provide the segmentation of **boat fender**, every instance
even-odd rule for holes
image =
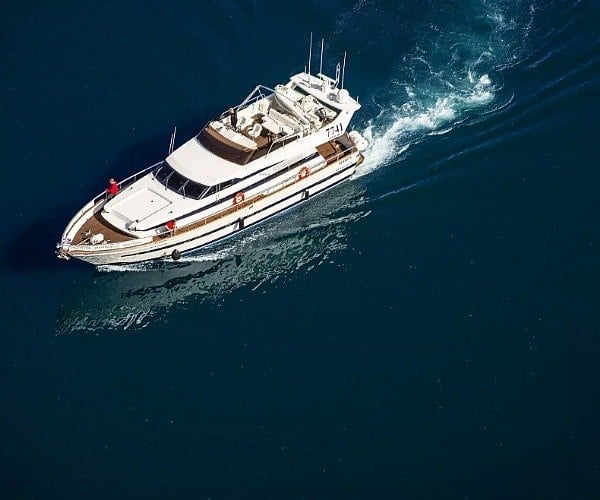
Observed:
[[[243,192],[239,192],[234,196],[233,201],[233,205],[236,205],[243,202],[245,198],[245,194]]]
[[[297,176],[297,180],[301,180],[304,179],[310,175],[310,170],[306,166],[301,168]]]
[[[359,151],[364,151],[368,146],[368,142],[359,132],[355,131],[350,131],[349,136],[352,141]]]
[[[179,260],[181,256],[180,250],[174,249],[171,254],[172,259],[175,261]]]
[[[89,239],[89,243],[93,245],[101,244],[104,240],[105,239],[103,233],[99,233],[92,235]]]

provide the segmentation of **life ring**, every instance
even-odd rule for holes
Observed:
[[[234,196],[233,201],[233,205],[236,205],[243,202],[245,198],[245,194],[243,192],[239,192]]]
[[[310,175],[310,171],[309,171],[308,167],[305,166],[301,168],[297,176],[297,179],[300,180],[304,179]]]

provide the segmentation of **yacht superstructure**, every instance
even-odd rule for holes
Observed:
[[[339,64],[336,78],[332,79],[321,73],[315,75],[305,72],[294,75],[286,84],[270,88],[259,85],[239,105],[206,124],[199,134],[170,153],[165,160],[144,170],[121,182],[118,194],[110,199],[103,193],[86,204],[68,224],[57,247],[57,255],[63,259],[77,258],[96,265],[139,262],[152,259],[171,258],[176,260],[182,254],[229,236],[307,199],[350,177],[363,159],[361,152],[367,143],[357,132],[346,133],[350,120],[360,105],[340,83]]]

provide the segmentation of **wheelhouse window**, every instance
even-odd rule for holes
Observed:
[[[177,192],[181,192],[186,183],[190,181],[187,178],[175,171],[166,179],[166,186],[170,189]]]
[[[225,189],[229,187],[233,184],[233,180],[228,180],[218,185],[218,191],[220,191]]]
[[[200,199],[207,195],[213,194],[216,190],[216,186],[209,187],[191,180],[182,175],[176,171],[165,161],[153,172],[155,179],[167,188],[189,198]]]
[[[204,195],[207,189],[206,187],[198,183],[191,181],[184,187],[185,193],[184,191],[184,196],[189,197],[195,199],[201,199]]]
[[[155,177],[161,184],[165,185],[167,179],[174,171],[167,162],[163,162],[154,172]]]

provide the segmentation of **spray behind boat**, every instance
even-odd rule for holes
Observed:
[[[349,93],[344,87],[345,73],[347,57],[347,52],[344,51],[342,63],[337,62],[336,67],[335,79],[333,79],[325,75],[323,70],[324,40],[322,37],[320,47],[319,73],[316,75],[321,89],[329,89],[329,91],[335,90],[337,94],[337,98],[338,102],[347,102],[349,98]],[[356,130],[349,131],[349,137],[360,152],[365,151],[370,143]],[[311,75],[313,36],[312,31],[310,34],[308,64],[305,68],[306,82],[309,87],[314,87],[315,82]],[[356,101],[358,104],[359,100],[357,95]]]

